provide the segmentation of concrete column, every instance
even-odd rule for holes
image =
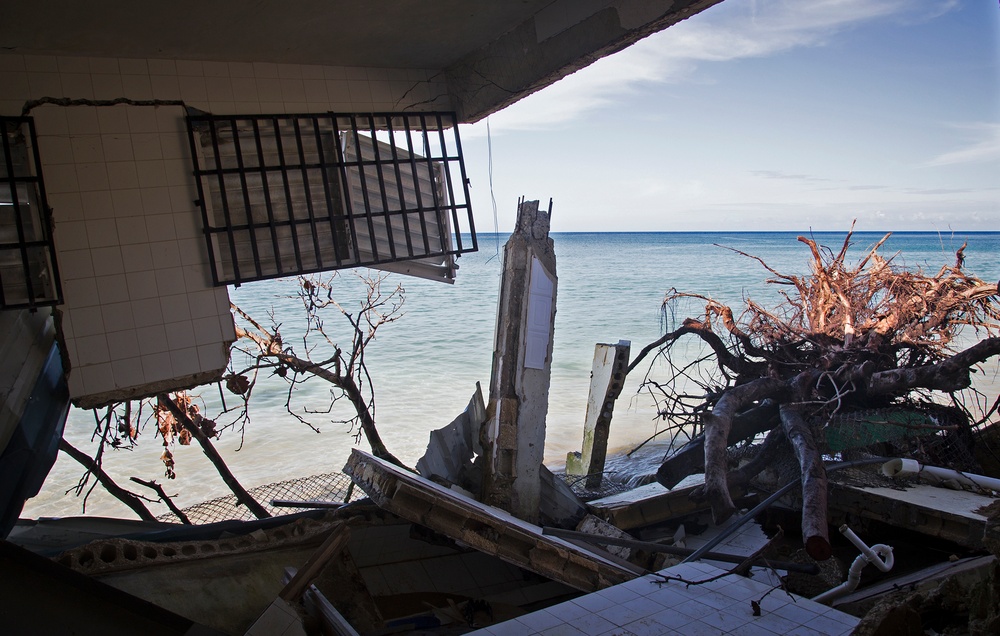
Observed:
[[[600,488],[605,464],[610,426],[615,402],[623,387],[630,354],[630,341],[622,340],[617,345],[605,344],[596,344],[585,421],[582,451],[567,453],[566,474],[577,475],[588,475],[587,488]]]
[[[550,211],[538,210],[538,201],[524,201],[519,206],[517,224],[504,249],[504,261],[487,416],[481,434],[484,457],[483,501],[506,510],[521,519],[536,523],[539,517],[541,478],[556,303],[556,263],[553,243],[549,235]]]

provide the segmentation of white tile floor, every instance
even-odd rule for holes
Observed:
[[[859,622],[857,618],[800,597],[792,597],[780,590],[773,590],[769,584],[734,575],[729,575],[708,583],[691,586],[679,581],[658,584],[659,577],[650,575],[473,632],[480,636],[658,636],[669,635],[698,636],[738,635],[847,636]],[[725,572],[706,563],[687,563],[663,570],[660,574],[692,581],[702,581]],[[761,616],[753,616],[751,601],[760,601]]]

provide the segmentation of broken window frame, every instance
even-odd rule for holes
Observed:
[[[189,114],[187,121],[204,230],[215,286],[361,266],[374,267],[453,283],[457,256],[478,249],[456,114],[443,112],[416,113],[233,115]]]
[[[41,164],[33,118],[29,116],[15,117],[0,117],[2,156],[0,164],[0,309],[31,309],[62,304],[63,297],[53,238],[52,212],[48,205],[43,184]]]

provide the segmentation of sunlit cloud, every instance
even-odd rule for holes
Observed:
[[[822,0],[790,3],[777,0],[727,1],[643,40],[614,55],[602,59],[490,117],[493,133],[509,130],[536,130],[562,127],[592,111],[620,102],[645,85],[653,83],[676,83],[696,81],[695,72],[702,64],[767,56],[801,47],[821,46],[839,32],[871,21],[888,18],[911,21],[930,19],[954,8],[955,0],[932,2],[924,0]],[[479,125],[462,134],[471,136],[485,135],[485,126]]]
[[[807,174],[788,173],[774,170],[753,170],[749,172],[754,176],[770,179],[774,179],[790,181],[796,181],[813,184],[832,181],[831,179]]]
[[[1000,123],[955,124],[953,127],[966,131],[969,137],[973,138],[967,146],[941,154],[929,161],[924,165],[931,167],[973,163],[982,163],[994,161],[1000,161]]]

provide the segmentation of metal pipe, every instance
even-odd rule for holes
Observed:
[[[271,499],[271,507],[286,508],[319,509],[338,509],[346,504],[342,502],[307,500],[297,500]]]
[[[543,527],[543,534],[570,540],[575,540],[593,544],[599,544],[624,547],[652,552],[669,554],[675,556],[685,556],[692,553],[693,549],[667,545],[651,542],[596,535],[589,533],[568,530],[551,527]],[[772,561],[760,557],[753,563],[758,564],[766,564],[776,569],[811,574],[819,574],[819,568],[815,564]],[[741,564],[746,561],[747,557],[740,555],[717,553],[707,553],[706,558],[710,560],[737,564]]]
[[[802,482],[799,480],[793,480],[782,487],[732,524],[721,531],[718,535],[682,561],[684,563],[699,560],[707,553],[731,535],[738,529],[783,496],[796,485]],[[841,469],[886,462],[887,458],[883,457],[854,460],[836,463],[824,466],[827,473],[834,472]]]

